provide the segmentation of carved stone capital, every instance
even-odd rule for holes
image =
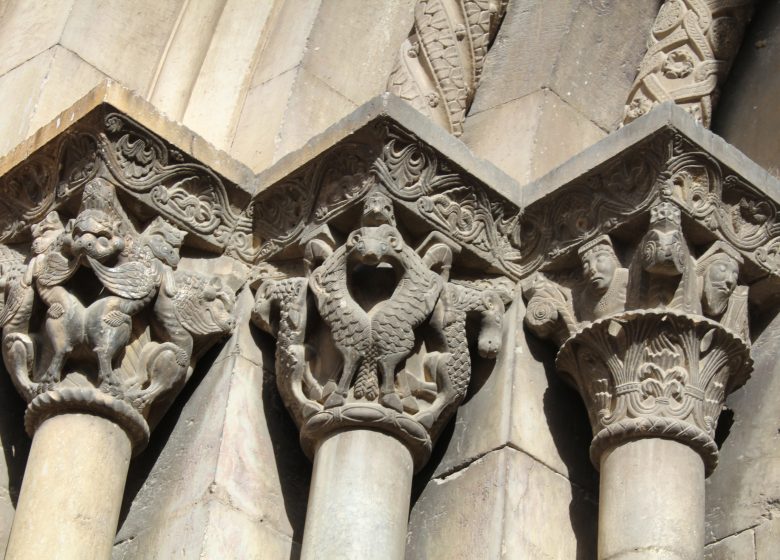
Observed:
[[[718,448],[713,437],[726,394],[745,382],[753,366],[747,343],[718,323],[703,317],[670,311],[638,310],[613,315],[585,326],[565,342],[558,355],[556,363],[558,370],[569,378],[583,397],[588,409],[594,436],[591,446],[591,459],[598,465],[602,452],[624,441],[641,437],[661,437],[681,441],[701,453],[708,474],[717,464]]]
[[[69,412],[84,412],[109,418],[125,429],[137,452],[147,443],[150,430],[190,376],[199,357],[218,339],[233,331],[237,277],[202,274],[191,265],[200,253],[221,253],[240,220],[230,205],[227,184],[209,169],[193,161],[121,113],[101,105],[2,176],[3,200],[0,206],[0,265],[2,356],[6,368],[20,394],[28,403],[25,421],[30,436],[48,417]],[[190,264],[181,262],[185,253]]]
[[[548,194],[527,207],[525,214],[558,208],[557,229],[551,226],[531,244],[520,247],[533,256],[521,285],[527,302],[526,324],[531,331],[559,346],[556,367],[580,393],[588,410],[594,437],[591,447],[591,458],[598,467],[602,452],[627,440],[652,436],[684,442],[702,455],[708,475],[716,467],[718,450],[714,440],[716,424],[727,395],[747,381],[752,369],[750,342],[751,306],[771,305],[780,278],[774,265],[767,267],[767,252],[774,244],[778,184],[736,151],[717,142],[710,133],[688,127],[678,108],[671,108],[666,130],[658,125],[664,116],[650,116],[616,134],[624,137],[605,141],[602,148],[556,172],[557,177],[577,177],[567,183],[548,187]],[[576,209],[562,205],[598,185],[616,184],[617,179],[639,205],[619,210],[624,199],[608,200],[602,189],[600,203]],[[655,147],[671,140],[664,157],[652,164],[654,171],[642,167],[652,161]],[[638,153],[650,154],[640,166],[633,164]],[[537,253],[543,239],[555,250]],[[568,222],[576,216],[580,234]]]
[[[310,457],[327,434],[346,429],[366,429],[387,432],[402,441],[412,453],[417,469],[426,463],[438,435],[468,391],[473,359],[494,359],[501,345],[505,305],[512,299],[515,283],[504,264],[519,211],[513,203],[486,186],[476,173],[465,172],[460,165],[473,159],[469,154],[455,152],[455,159],[423,140],[416,127],[432,128],[414,112],[389,100],[390,107],[366,107],[367,123],[349,136],[329,145],[320,155],[289,171],[268,171],[276,182],[260,193],[253,209],[258,231],[269,233],[261,238],[255,271],[257,288],[253,322],[276,338],[276,378],[280,393],[298,427],[303,448]]]

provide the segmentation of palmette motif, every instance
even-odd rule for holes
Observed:
[[[609,236],[602,236],[583,245],[579,252],[583,268],[580,276],[575,271],[538,274],[525,283],[524,292],[528,302],[525,323],[541,337],[552,339],[560,348],[556,361],[557,370],[577,388],[587,407],[594,436],[591,446],[591,458],[598,467],[603,452],[628,440],[649,436],[678,440],[690,446],[701,455],[708,475],[717,465],[718,448],[713,437],[726,395],[746,382],[752,369],[748,338],[747,287],[738,284],[743,259],[738,251],[721,241],[714,242],[698,259],[694,257],[682,224],[680,208],[665,198],[651,206],[649,228],[637,243],[627,270],[622,268]],[[586,294],[588,290],[613,296],[606,314],[577,301],[571,294]]]

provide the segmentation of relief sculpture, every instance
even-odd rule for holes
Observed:
[[[347,234],[344,244],[333,243],[333,235],[322,235],[306,243],[306,278],[265,279],[258,288],[253,317],[254,324],[277,337],[277,383],[287,405],[300,428],[303,447],[311,453],[315,441],[334,429],[357,426],[390,432],[408,444],[419,465],[426,460],[436,436],[451,411],[465,396],[471,372],[465,323],[473,319],[479,324],[478,353],[488,358],[494,358],[500,346],[506,293],[449,278],[454,253],[451,243],[434,235],[416,251],[407,241],[396,223],[393,200],[378,188],[365,195],[359,226]],[[336,360],[318,359],[318,355],[336,356]]]
[[[708,473],[717,465],[718,449],[713,436],[725,396],[746,381],[752,367],[749,349],[747,302],[748,288],[738,284],[744,260],[738,251],[722,241],[711,242],[697,259],[682,223],[680,209],[672,201],[661,199],[650,207],[647,231],[618,256],[610,236],[602,235],[579,245],[580,265],[568,271],[539,272],[524,282],[524,294],[528,301],[525,321],[531,332],[553,341],[560,348],[556,361],[557,370],[580,392],[588,409],[594,436],[590,455],[597,467],[603,452],[626,440],[642,437],[661,437],[685,442],[701,455]]]
[[[139,231],[120,205],[113,184],[97,176],[84,186],[79,212],[64,224],[58,212],[52,210],[41,222],[33,225],[29,261],[3,267],[4,298],[0,322],[3,329],[2,351],[4,362],[18,390],[30,403],[27,414],[28,431],[32,430],[49,415],[66,410],[87,410],[118,418],[140,447],[148,436],[147,420],[152,404],[175,395],[192,371],[193,363],[207,346],[233,329],[235,295],[218,280],[178,269],[185,233],[158,216]],[[198,352],[193,352],[194,338],[204,344]]]

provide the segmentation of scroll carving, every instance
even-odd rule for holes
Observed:
[[[253,203],[255,230],[259,233],[260,244],[255,253],[256,263],[274,260],[281,253],[302,245],[301,241],[336,215],[360,204],[371,189],[381,187],[393,199],[435,229],[507,276],[518,278],[522,272],[517,262],[520,258],[520,208],[493,192],[477,179],[457,168],[411,133],[388,121],[380,120],[359,135],[360,141],[344,142],[262,193]]]
[[[259,284],[253,315],[254,324],[277,337],[276,374],[280,391],[301,432],[301,440],[305,450],[312,455],[316,442],[333,430],[354,427],[387,431],[407,443],[419,467],[427,460],[432,444],[452,411],[465,396],[472,370],[465,324],[473,319],[479,321],[478,353],[492,359],[500,348],[504,307],[509,298],[501,283],[487,279],[478,282],[450,279],[454,245],[434,236],[414,250],[396,222],[394,203],[382,189],[374,189],[364,199],[359,226],[347,233],[344,243],[333,243],[334,235],[323,233],[305,244],[305,276],[266,278]]]
[[[713,107],[717,98],[719,83],[723,81],[739,48],[744,30],[753,8],[754,0],[666,0],[660,9],[651,31],[649,47],[641,64],[625,107],[624,125],[645,114],[656,104],[671,100],[680,105],[705,127],[710,127]]]
[[[535,275],[524,282],[524,294],[528,301],[525,322],[538,336],[552,340],[559,346],[556,367],[577,389],[587,405],[594,436],[590,455],[597,466],[604,451],[630,438],[659,437],[680,440],[700,452],[709,474],[717,463],[717,448],[713,436],[725,396],[746,381],[752,368],[748,334],[747,286],[738,284],[745,262],[738,251],[723,241],[715,241],[697,259],[683,225],[679,206],[665,198],[652,204],[646,233],[622,252],[629,266],[621,267],[621,258],[610,237],[603,235],[579,246],[580,267]]]
[[[22,241],[29,236],[30,227],[65,204],[87,184],[97,178],[109,181],[121,191],[127,193],[186,232],[196,235],[201,245],[211,250],[223,251],[227,248],[241,258],[248,259],[246,243],[240,241],[251,229],[251,219],[241,215],[240,210],[247,201],[229,189],[224,180],[207,167],[195,162],[121,113],[97,111],[0,179],[0,190],[6,195],[0,203],[0,242],[9,243]]]
[[[408,102],[418,110],[457,136],[462,135],[465,118],[479,82],[488,49],[497,32],[505,11],[508,0],[418,0],[415,6],[414,26],[409,36],[401,46],[397,62],[388,80],[387,90]]]
[[[727,167],[694,143],[673,130],[665,130],[630,148],[613,161],[605,163],[598,171],[589,173],[528,206],[519,218],[517,229],[517,254],[506,267],[520,277],[529,277],[544,266],[572,258],[583,243],[630,224],[640,216],[647,215],[654,204],[661,199],[671,201],[680,211],[682,217],[693,220],[713,238],[718,238],[738,252],[744,261],[761,269],[766,274],[777,275],[780,271],[780,208],[777,202],[762,192],[762,185],[753,185],[734,170]]]
[[[48,416],[70,411],[86,411],[113,419],[126,430],[137,450],[144,446],[149,435],[148,419],[154,415],[153,407],[164,407],[185,383],[197,359],[216,340],[234,328],[235,293],[218,278],[179,269],[180,252],[186,233],[160,216],[139,228],[119,202],[114,184],[101,177],[91,177],[83,187],[80,206],[73,218],[63,221],[59,211],[52,210],[39,222],[31,225],[32,240],[29,257],[3,264],[2,356],[16,388],[27,401],[26,426],[31,435]],[[137,159],[127,172],[137,178],[146,173],[143,162],[151,163],[151,154],[136,145]]]

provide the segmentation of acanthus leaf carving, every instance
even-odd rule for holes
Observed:
[[[524,294],[528,301],[525,323],[536,335],[553,340],[560,349],[556,361],[557,369],[577,388],[587,406],[594,435],[590,456],[597,466],[604,451],[627,440],[642,437],[662,437],[684,442],[702,455],[708,474],[716,467],[718,451],[713,434],[726,395],[745,382],[751,372],[747,301],[748,287],[738,284],[745,261],[738,250],[724,241],[716,241],[696,259],[686,233],[679,206],[668,198],[659,198],[650,208],[647,231],[621,254],[634,254],[630,259],[619,254],[610,236],[603,235],[579,245],[580,267],[535,275],[524,283]],[[629,261],[627,267],[621,266],[621,258]]]

